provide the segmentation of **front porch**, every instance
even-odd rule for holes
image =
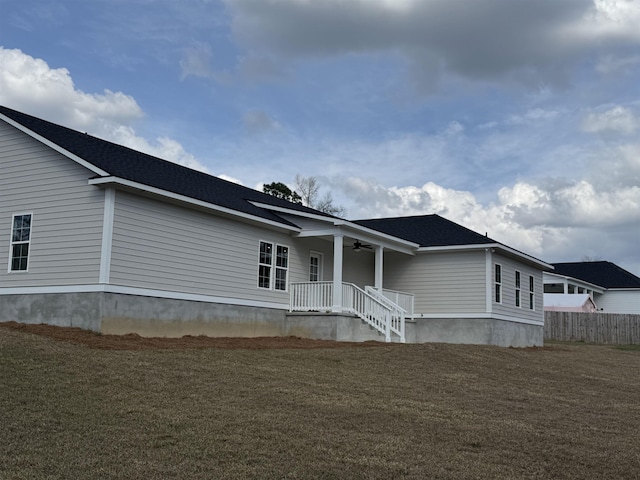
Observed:
[[[379,289],[368,286],[363,289],[351,283],[342,282],[337,290],[335,282],[299,282],[290,284],[290,312],[313,312],[317,314],[343,314],[354,315],[384,336],[386,342],[391,342],[394,336],[402,343],[406,342],[405,331],[405,319],[413,317],[413,295],[401,292]]]

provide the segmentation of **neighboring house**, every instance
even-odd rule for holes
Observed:
[[[137,333],[148,336],[208,335],[213,336],[295,336],[357,341],[370,340],[471,343],[516,346],[542,345],[543,337],[543,271],[552,268],[548,264],[436,215],[353,221],[338,218],[0,106],[0,232],[0,262],[6,262],[7,270],[0,272],[0,320],[75,326],[104,333]]]
[[[597,311],[596,305],[590,295],[586,293],[577,294],[562,294],[544,293],[544,311],[551,311],[574,312],[583,312],[592,313]]]
[[[595,261],[591,262],[577,262],[555,263],[553,272],[544,272],[544,294],[589,294],[599,311],[610,313],[640,314],[640,278],[609,261]]]

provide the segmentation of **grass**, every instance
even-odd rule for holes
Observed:
[[[0,479],[136,478],[241,479],[349,478],[486,479],[542,478],[640,478],[640,351],[590,345],[553,345],[540,349],[508,349],[493,347],[432,344],[371,348],[250,350],[246,349],[99,350],[0,327]]]

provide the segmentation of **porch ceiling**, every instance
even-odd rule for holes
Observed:
[[[357,241],[363,244],[374,247],[379,246],[388,251],[394,251],[410,255],[414,255],[418,245],[385,235],[376,235],[371,232],[354,232],[340,226],[338,227],[321,229],[317,230],[307,229],[293,234],[294,237],[301,238],[318,238],[333,244],[334,236],[343,236],[343,241],[345,246],[351,246]],[[371,249],[362,249],[361,252],[368,251],[374,253],[374,248]]]

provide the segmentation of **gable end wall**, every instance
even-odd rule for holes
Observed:
[[[89,178],[93,176],[91,172],[4,122],[0,120],[0,287],[29,287],[58,286],[97,283],[99,275],[102,232],[104,191],[87,184]],[[33,213],[28,272],[8,272],[12,215],[18,213]]]

